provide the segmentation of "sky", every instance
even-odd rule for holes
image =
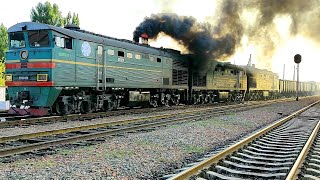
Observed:
[[[174,12],[179,15],[194,16],[199,22],[204,22],[209,17],[214,17],[217,5],[215,0],[118,0],[114,1],[108,0],[92,0],[88,1],[66,0],[49,0],[51,4],[56,3],[61,11],[63,16],[66,16],[69,11],[77,13],[79,16],[81,29],[83,29],[97,33],[121,39],[127,39],[132,40],[132,34],[135,29],[145,17],[162,12]],[[320,82],[320,73],[319,75],[320,61],[317,59],[320,57],[319,44],[303,37],[287,37],[289,24],[285,18],[278,18],[275,23],[279,24],[278,28],[279,34],[283,39],[274,53],[272,57],[272,65],[265,68],[263,63],[257,64],[257,67],[271,70],[279,74],[279,77],[283,78],[283,67],[286,63],[285,74],[285,79],[293,80],[293,68],[294,70],[293,56],[297,53],[302,53],[302,62],[300,65],[300,80],[305,81],[316,81]],[[45,0],[25,0],[11,1],[5,0],[0,7],[0,23],[3,23],[7,28],[19,22],[30,21],[30,10],[40,2],[45,2]],[[243,38],[243,46],[237,50],[234,56],[230,57],[229,62],[244,65],[248,62],[250,53],[252,56],[252,62],[257,63],[258,50]],[[158,42],[150,44],[159,47],[176,48],[177,44],[172,42],[169,38],[163,37]]]

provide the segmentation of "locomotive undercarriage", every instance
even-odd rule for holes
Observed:
[[[54,104],[50,109],[51,114],[60,114],[85,113],[90,113],[96,111],[106,111],[118,109],[120,107],[152,107],[165,106],[178,105],[181,103],[187,103],[187,95],[186,90],[157,89],[132,89],[114,88],[110,88],[105,91],[98,91],[92,88],[81,89],[73,90],[63,90]]]
[[[280,97],[280,95],[277,91],[273,92],[253,91],[235,90],[231,91],[209,90],[197,90],[193,89],[191,94],[185,89],[134,89],[114,88],[110,88],[105,91],[97,90],[94,88],[74,88],[70,89],[64,88],[56,100],[52,107],[32,107],[32,97],[26,96],[30,99],[24,103],[24,107],[28,107],[28,103],[30,104],[29,109],[25,109],[18,105],[16,108],[11,108],[14,114],[29,114],[39,116],[51,114],[56,114],[60,115],[78,113],[89,113],[97,111],[108,111],[117,109],[120,107],[148,107],[169,106],[183,104],[206,104],[222,102],[234,102],[238,103],[250,100],[260,100],[275,99]],[[25,96],[21,96],[21,98]]]
[[[64,90],[62,91],[54,104],[50,109],[50,113],[64,115],[62,114],[83,113],[90,113],[96,111],[106,111],[118,109],[120,107],[148,107],[169,106],[183,104],[204,104],[219,102],[242,102],[244,99],[244,91],[237,91],[227,92],[227,97],[220,96],[221,92],[216,90],[193,90],[190,98],[188,96],[188,92],[184,89],[179,90],[177,89],[135,89],[111,88],[104,91],[98,91],[92,88],[81,88],[83,89]]]
[[[211,91],[193,91],[192,96],[192,104],[204,104],[213,103],[218,101],[216,97],[217,97],[217,92]]]

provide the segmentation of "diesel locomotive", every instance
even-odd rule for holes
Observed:
[[[284,80],[279,80],[278,75],[270,71],[258,69],[253,66],[238,66],[213,60],[208,63],[205,69],[194,69],[191,62],[198,60],[189,55],[184,55],[174,49],[156,48],[147,45],[147,34],[142,34],[142,43],[138,43],[127,40],[118,39],[86,31],[72,25],[63,28],[34,22],[22,22],[8,28],[9,49],[6,53],[6,84],[11,105],[9,112],[13,114],[30,114],[36,116],[53,114],[88,113],[95,111],[104,111],[116,109],[121,106],[150,106],[177,105],[181,103],[210,103],[222,101],[249,100],[278,98],[282,94],[290,96],[289,89],[285,89],[286,85]],[[310,95],[319,89],[316,83],[308,82],[301,93]]]

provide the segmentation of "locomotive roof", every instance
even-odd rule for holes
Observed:
[[[215,67],[219,67],[224,68],[238,70],[243,70],[243,71],[247,69],[245,68],[244,67],[232,64],[230,62],[226,62],[216,61],[213,63]]]
[[[254,66],[250,66],[246,65],[248,66],[244,66],[242,67],[246,67],[247,71],[254,73],[258,73],[269,74],[276,76],[278,76],[278,74],[266,69],[261,69],[257,68]]]
[[[110,46],[114,46],[140,52],[157,55],[162,56],[181,56],[180,52],[172,49],[158,48],[152,47],[148,45],[144,45],[140,44],[127,40],[114,38],[98,34],[82,30],[72,30],[60,27],[53,26],[51,25],[34,22],[22,22],[12,26],[8,29],[8,33],[23,31],[22,29],[25,28],[25,30],[29,31],[36,30],[53,30],[60,33],[76,39],[93,42]]]

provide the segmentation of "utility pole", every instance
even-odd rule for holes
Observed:
[[[293,70],[294,68],[293,75],[293,81],[295,81],[295,73],[296,69],[295,68],[295,64],[294,66]]]
[[[297,75],[296,90],[296,101],[300,100],[299,99],[299,63],[301,63],[301,60],[302,58],[300,54],[296,54],[294,57],[294,61],[297,65]]]
[[[247,66],[251,66],[252,65],[251,58],[251,53],[249,59],[249,60],[247,64]]]
[[[283,81],[285,77],[285,65],[284,63],[283,70]]]
[[[285,76],[285,65],[284,63],[283,70],[283,89],[282,87],[283,91],[285,86],[284,80]]]

